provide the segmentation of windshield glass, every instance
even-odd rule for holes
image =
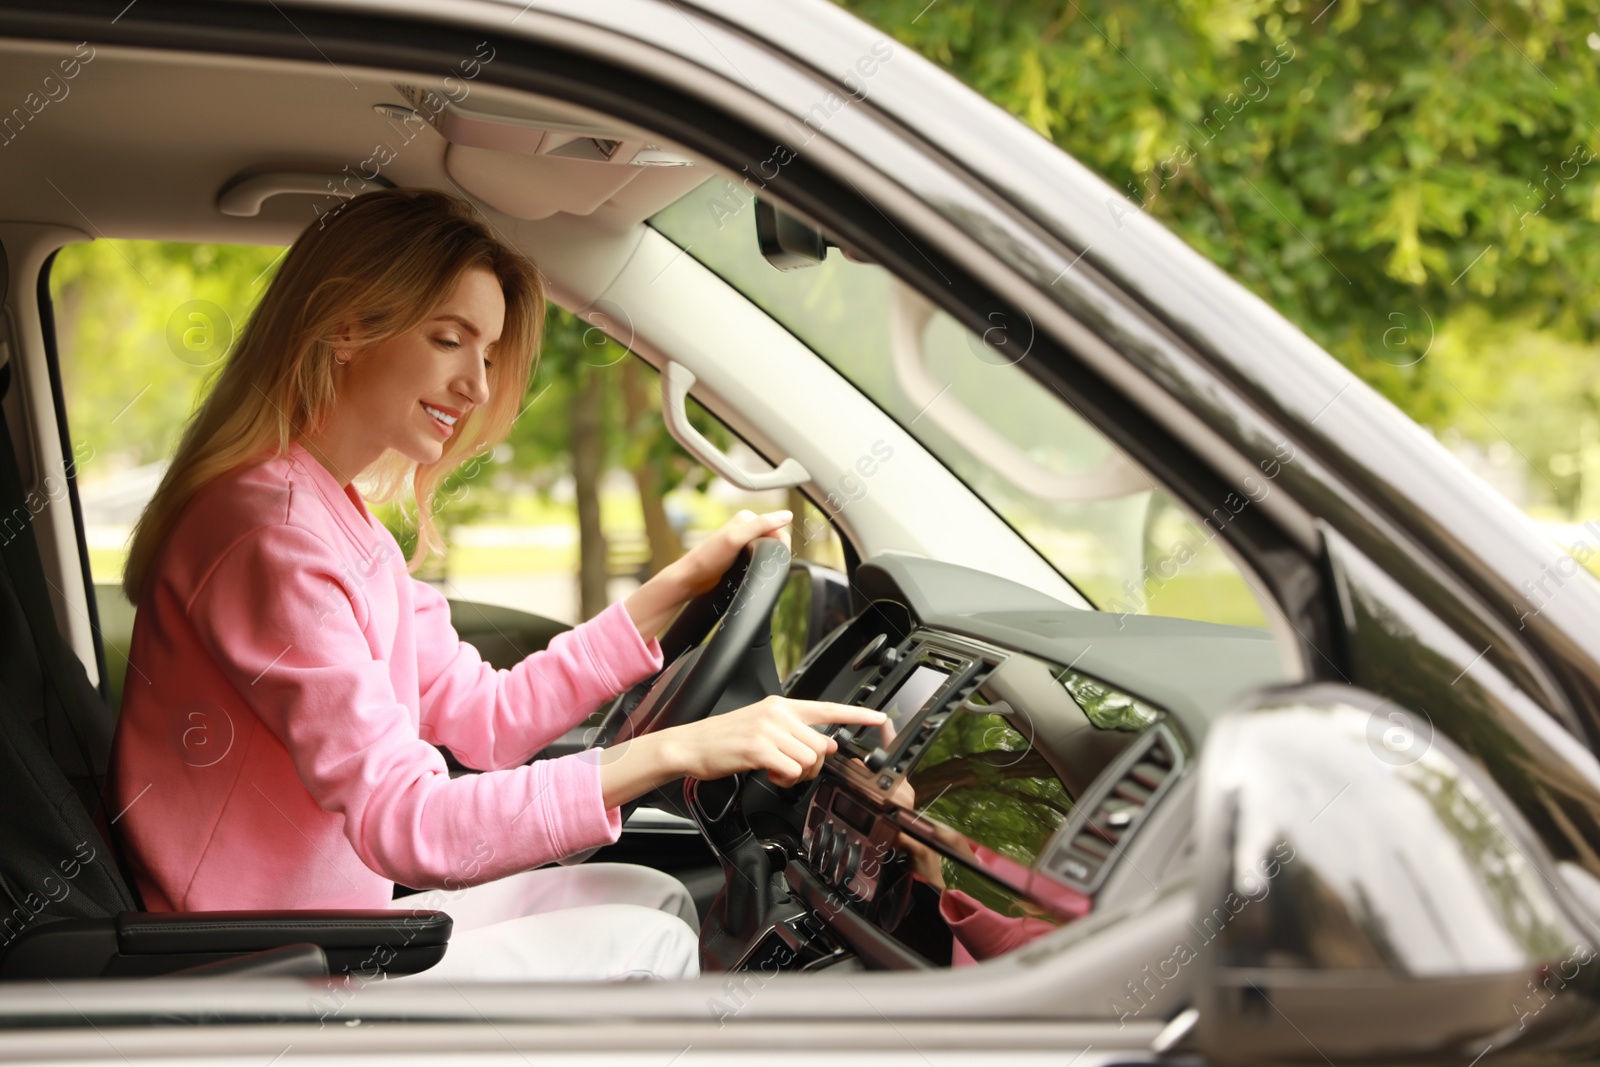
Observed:
[[[1196,524],[1058,393],[1021,367],[1032,338],[1015,336],[1001,323],[980,337],[876,265],[853,262],[833,247],[820,264],[786,271],[777,269],[758,250],[753,194],[725,179],[715,177],[655,215],[650,224],[755,302],[861,390],[944,463],[1100,610],[1167,615],[1264,628],[1263,611],[1249,585],[1214,541],[1230,513]]]

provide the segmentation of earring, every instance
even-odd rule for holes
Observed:
[[[339,353],[335,352],[335,362],[339,365],[343,366],[348,364],[349,360],[347,359],[339,359],[338,357]]]

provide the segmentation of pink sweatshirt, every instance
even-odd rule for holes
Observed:
[[[663,658],[657,639],[643,640],[620,601],[505,671],[494,669],[453,631],[445,597],[407,572],[400,546],[361,502],[295,441],[286,455],[236,469],[207,486],[189,503],[156,557],[137,612],[113,757],[113,814],[140,894],[149,910],[384,908],[397,881],[418,888],[455,888],[496,879],[618,838],[619,812],[604,806],[593,752],[522,764],[610,697],[659,669]],[[451,779],[435,743],[447,746],[467,765],[490,772]]]
[[[940,894],[939,911],[954,936],[952,966],[967,966],[998,956],[1055,930],[1064,922],[1080,918],[1092,910],[1092,898],[1055,881],[1047,875],[1031,869],[996,851],[969,839],[967,843],[977,866],[996,874],[1013,886],[1026,886],[1030,894],[1057,914],[1054,920],[1029,915],[1011,916],[990,909],[973,896],[959,889],[947,889]]]

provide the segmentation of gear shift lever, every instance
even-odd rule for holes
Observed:
[[[785,862],[782,848],[769,849],[752,832],[739,801],[743,775],[713,781],[687,780],[684,789],[685,804],[726,871],[725,886],[715,899],[702,926],[700,955],[702,973],[728,971],[739,961],[769,925],[788,894],[781,872]]]

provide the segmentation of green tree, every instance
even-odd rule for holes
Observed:
[[[841,4],[955,74],[1076,157],[1265,299],[1414,418],[1437,429],[1455,426],[1487,443],[1507,439],[1568,508],[1579,498],[1581,478],[1574,464],[1551,460],[1577,447],[1579,426],[1600,412],[1594,345],[1600,311],[1591,295],[1600,279],[1600,165],[1593,117],[1600,113],[1600,2],[1448,0],[1425,5],[1399,0],[997,0],[841,0]],[[1537,385],[1508,392],[1505,368],[1528,373]]]
[[[169,458],[191,414],[203,399],[285,253],[280,247],[102,240],[64,247],[51,267],[51,290],[74,441],[92,446],[90,480]],[[599,476],[614,465],[628,469],[637,484],[649,552],[645,573],[653,573],[681,554],[684,546],[666,514],[664,496],[680,486],[703,490],[712,476],[669,437],[660,416],[659,376],[626,348],[626,328],[594,316],[586,322],[551,303],[539,362],[508,440],[491,453],[472,458],[443,482],[433,506],[444,529],[506,511],[510,492],[547,491],[563,472],[575,477],[580,533],[580,585],[584,618],[606,607],[605,580],[612,568],[599,508]],[[399,502],[374,507],[409,557],[417,538],[414,518]],[[691,399],[690,422],[724,448],[731,440],[726,430]],[[423,575],[446,573],[449,559],[431,558]]]
[[[69,245],[57,254],[49,275],[65,392],[71,400],[69,423],[75,441],[93,446],[95,462],[110,469],[158,462],[170,456],[189,417],[203,396],[271,277],[283,250],[275,247],[102,240]]]

